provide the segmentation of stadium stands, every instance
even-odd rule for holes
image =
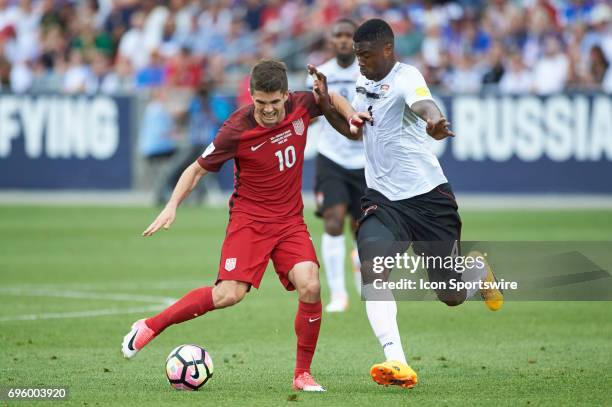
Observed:
[[[292,70],[302,70],[306,62],[318,64],[330,56],[325,43],[325,28],[338,17],[351,17],[358,21],[377,16],[390,21],[397,35],[397,52],[402,59],[419,67],[426,75],[428,82],[442,90],[468,92],[497,90],[500,85],[505,92],[544,94],[570,88],[612,91],[612,74],[609,69],[612,52],[611,7],[605,1],[497,0],[486,2],[477,0],[445,1],[375,1],[221,0],[199,1],[175,0],[167,2],[125,0],[42,1],[0,1],[0,78],[2,89],[18,93],[39,90],[73,93],[133,93],[152,86],[163,85],[196,88],[201,78],[214,81],[234,91],[253,60],[265,56],[276,56],[284,59]],[[513,76],[517,69],[524,71],[518,82]]]

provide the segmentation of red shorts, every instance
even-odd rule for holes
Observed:
[[[306,261],[318,263],[315,250],[307,227],[302,218],[283,223],[265,223],[243,218],[233,217],[228,225],[222,249],[217,282],[225,280],[240,281],[248,283],[256,288],[258,288],[271,257],[276,272],[283,286],[290,291],[296,289],[288,278],[288,274],[295,264]]]

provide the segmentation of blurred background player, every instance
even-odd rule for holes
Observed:
[[[406,252],[411,244],[419,255],[443,258],[459,254],[461,221],[453,192],[435,155],[424,144],[431,138],[441,140],[454,135],[447,121],[435,103],[422,75],[415,67],[396,61],[394,50],[394,35],[390,26],[382,19],[370,19],[359,26],[354,35],[355,50],[361,74],[357,81],[356,96],[353,102],[355,110],[371,112],[371,119],[362,128],[366,159],[365,174],[368,188],[362,200],[363,212],[358,231],[359,256],[362,262],[363,295],[366,301],[366,311],[371,326],[385,353],[386,361],[372,366],[370,373],[375,382],[382,385],[398,385],[408,389],[417,384],[417,375],[407,363],[396,320],[397,308],[392,292],[373,288],[373,280],[382,276],[373,270],[373,259]],[[427,268],[429,281],[495,281],[492,271],[488,266],[462,274],[440,266]],[[438,298],[449,306],[460,305],[478,290],[449,290],[435,290]],[[491,310],[499,309],[503,303],[503,297],[497,289],[479,290]]]
[[[168,190],[168,194],[163,196],[163,204],[167,201],[173,188],[176,184],[182,173],[205,148],[211,142],[222,124],[230,115],[233,109],[227,99],[218,93],[214,81],[208,81],[201,84],[189,102],[185,112],[181,112],[182,117],[187,123],[187,144],[180,150],[178,159],[174,160],[168,175],[165,180],[165,185]],[[193,202],[198,204],[203,202],[205,195],[209,193],[218,194],[220,188],[218,183],[217,174],[209,174],[194,190],[191,195]]]
[[[316,214],[323,218],[325,231],[322,236],[321,245],[321,253],[332,300],[324,309],[328,312],[344,312],[348,306],[348,296],[345,283],[345,260],[346,250],[344,232],[344,219],[350,214],[351,228],[353,234],[357,228],[357,221],[361,215],[360,200],[366,188],[364,172],[365,159],[362,140],[351,140],[338,133],[325,119],[316,127],[320,131],[317,146],[315,197],[317,208]],[[336,21],[332,28],[332,44],[335,54],[334,58],[317,67],[317,70],[326,76],[329,90],[338,93],[350,101],[354,97],[356,80],[359,75],[359,70],[353,50],[353,37],[357,24],[349,19],[341,19]],[[359,259],[355,244],[351,255],[355,284],[359,293],[361,286],[361,280]],[[313,83],[313,78],[309,74],[307,82],[310,87]]]
[[[264,60],[253,67],[250,85],[253,103],[237,110],[226,120],[213,141],[199,158],[183,172],[166,206],[150,226],[143,232],[143,236],[150,236],[163,227],[167,230],[175,220],[177,208],[207,172],[217,172],[223,163],[233,158],[235,162],[235,188],[229,203],[230,217],[221,253],[218,276],[215,284],[194,289],[156,316],[136,321],[122,343],[122,353],[127,358],[131,358],[170,325],[184,322],[214,310],[231,306],[241,301],[252,286],[258,288],[271,258],[282,285],[289,291],[297,290],[299,303],[295,321],[297,340],[296,364],[293,381],[293,389],[307,391],[325,391],[310,374],[310,367],[318,339],[321,321],[320,288],[316,253],[304,220],[301,192],[302,172],[308,125],[311,119],[324,113],[328,120],[347,128],[347,116],[342,116],[329,104],[339,99],[318,88],[317,97],[311,92],[289,92],[285,64],[272,60]]]

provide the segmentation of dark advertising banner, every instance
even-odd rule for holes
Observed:
[[[565,94],[543,98],[532,96],[510,97],[493,97],[459,96],[452,98],[442,99],[456,136],[453,140],[432,143],[448,178],[457,191],[477,192],[548,193],[612,193],[612,183],[605,174],[612,174],[612,106],[610,95]]]
[[[132,172],[132,160],[130,130],[132,116],[131,99],[126,97],[93,96],[89,97],[81,96],[77,97],[53,95],[0,95],[0,188],[39,189],[123,189],[131,188]]]

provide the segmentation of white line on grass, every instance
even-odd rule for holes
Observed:
[[[0,288],[0,294],[10,295],[27,296],[55,297],[62,298],[68,298],[117,301],[140,302],[149,302],[158,303],[160,302],[171,303],[175,301],[175,299],[170,297],[152,296],[118,293],[104,293],[85,291],[76,291],[70,290],[60,291],[44,289],[3,288]]]
[[[16,315],[0,317],[0,322],[57,319],[92,317],[136,313],[159,310],[174,302],[175,298],[159,296],[149,296],[121,293],[103,293],[91,291],[57,290],[51,290],[44,288],[4,287],[0,289],[0,295],[30,296],[98,300],[155,303],[145,307],[115,308],[108,308],[92,310],[49,313]]]
[[[0,322],[21,321],[47,320],[50,319],[61,319],[76,318],[118,315],[151,311],[155,311],[163,309],[165,305],[154,305],[156,306],[141,307],[137,307],[121,309],[112,308],[104,309],[67,312],[19,315],[6,317],[0,317]]]
[[[53,290],[95,290],[97,291],[106,289],[119,290],[127,290],[136,289],[141,291],[145,289],[164,289],[162,290],[174,289],[191,288],[201,286],[207,282],[201,280],[165,280],[156,282],[134,281],[107,281],[96,283],[55,283],[17,284],[5,285],[6,289],[11,290],[17,289],[28,290],[44,289]]]

